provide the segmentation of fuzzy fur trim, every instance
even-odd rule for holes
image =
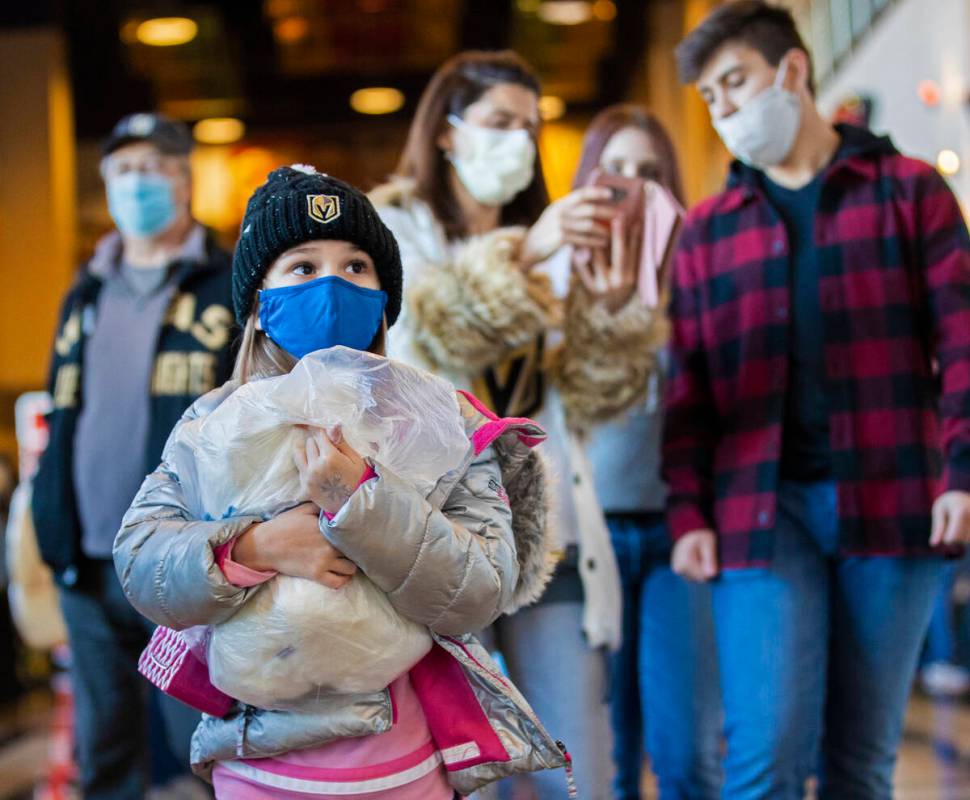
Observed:
[[[415,197],[415,184],[413,179],[399,176],[393,176],[386,182],[369,191],[368,196],[374,206],[378,208],[382,206],[405,206]]]
[[[555,490],[551,472],[540,452],[523,444],[515,433],[509,431],[491,444],[501,471],[503,487],[507,495],[512,513],[512,528],[519,570],[519,574],[510,603],[502,612],[508,614],[535,602],[540,598],[553,574],[556,564],[555,552],[557,544],[554,522]],[[469,437],[489,420],[475,408],[463,395],[459,394],[458,401]]]
[[[504,487],[508,495],[512,512],[512,524],[519,570],[519,577],[509,606],[503,610],[506,615],[538,601],[552,577],[556,564],[554,553],[556,540],[553,522],[553,491],[549,470],[541,453],[534,450],[528,453],[516,469],[509,475],[501,459]]]
[[[669,328],[662,304],[656,309],[645,307],[636,295],[622,308],[613,315],[602,304],[593,302],[581,284],[574,282],[567,301],[563,344],[553,358],[553,378],[560,392],[569,425],[575,429],[582,429],[609,420],[628,409],[644,398],[651,375],[661,368],[656,353],[667,341]]]
[[[557,304],[547,277],[536,273],[525,274],[519,267],[519,255],[525,234],[524,228],[506,227],[466,240],[451,263],[424,267],[405,294],[414,326],[414,342],[433,367],[474,373],[500,361],[505,354],[533,340],[555,315]]]

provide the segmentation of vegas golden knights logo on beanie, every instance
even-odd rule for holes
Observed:
[[[393,324],[401,310],[403,273],[397,243],[367,197],[353,186],[317,171],[309,164],[275,169],[249,200],[233,260],[233,309],[240,324],[244,326],[255,307],[257,294],[275,259],[288,249],[312,240],[332,240],[351,242],[372,257],[382,291],[388,294],[386,313],[388,328]]]
[[[310,217],[324,224],[330,223],[338,218],[341,214],[340,205],[340,197],[333,195],[324,195],[307,195],[308,211]]]

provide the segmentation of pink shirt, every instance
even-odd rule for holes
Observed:
[[[397,720],[387,732],[362,737],[341,739],[310,749],[295,751],[273,758],[236,760],[218,763],[212,774],[217,799],[254,800],[285,798],[315,798],[319,800],[423,800],[451,800],[455,793],[448,783],[440,754],[431,738],[424,714],[408,676],[404,674],[390,686]]]
[[[426,718],[407,674],[394,681],[390,688],[395,720],[390,730],[380,734],[341,739],[313,748],[291,752],[273,758],[233,760],[217,764],[212,774],[216,797],[237,800],[272,800],[278,798],[310,798],[338,800],[349,797],[359,800],[449,800],[455,796],[447,780],[441,757],[431,737]],[[276,573],[255,571],[231,560],[234,540],[216,548],[214,555],[227,580],[238,586],[254,586],[272,578]],[[357,485],[377,476],[369,467]]]

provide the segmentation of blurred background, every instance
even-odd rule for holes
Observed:
[[[696,92],[678,85],[671,49],[717,3],[712,0],[181,0],[8,0],[0,4],[0,389],[0,458],[15,464],[14,400],[44,384],[57,307],[78,266],[110,224],[98,169],[100,141],[120,117],[133,111],[157,109],[191,124],[198,146],[193,156],[196,215],[231,248],[247,197],[274,166],[302,161],[368,189],[392,172],[420,93],[435,68],[450,55],[467,48],[514,48],[535,66],[543,79],[541,157],[553,196],[565,193],[573,177],[584,127],[597,109],[624,100],[648,104],[674,134],[691,204],[712,192],[723,182],[727,158]],[[814,56],[820,103],[825,113],[890,133],[901,150],[931,162],[949,179],[966,211],[970,210],[970,0],[788,0]],[[932,773],[934,789],[915,790],[904,796],[970,798],[970,714],[950,708],[917,705],[908,730],[902,770]],[[7,796],[3,776],[49,761],[46,737],[33,755],[3,746],[28,747],[0,715],[0,797]],[[0,688],[45,681],[45,661],[22,651],[13,678]]]
[[[565,192],[575,168],[582,132],[593,111],[626,99],[650,105],[674,133],[684,169],[688,199],[694,203],[722,183],[726,157],[696,93],[677,85],[672,46],[717,3],[712,0],[139,0],[36,0],[0,3],[0,271],[6,282],[0,298],[0,453],[14,455],[13,400],[43,383],[57,304],[76,267],[110,224],[98,170],[98,143],[121,115],[155,108],[191,123],[199,146],[194,156],[196,216],[232,244],[247,196],[274,165],[305,161],[366,188],[382,180],[393,168],[419,94],[436,65],[462,48],[515,48],[537,68],[544,82],[542,156],[554,194]],[[788,0],[814,53],[822,107],[829,113],[853,117],[892,134],[900,148],[935,163],[951,180],[966,208],[970,202],[970,4],[966,0]]]

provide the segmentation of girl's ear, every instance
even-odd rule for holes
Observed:
[[[446,154],[452,153],[454,147],[454,136],[455,130],[453,126],[445,122],[436,139],[436,146]]]

